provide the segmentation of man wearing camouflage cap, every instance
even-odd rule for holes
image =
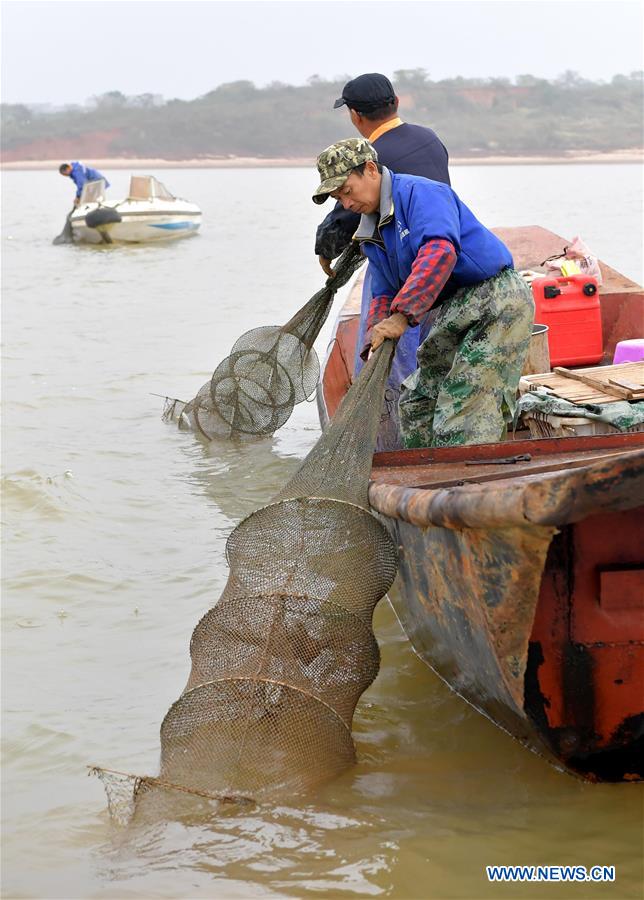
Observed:
[[[349,139],[332,144],[318,156],[319,185],[312,199],[321,204],[331,195],[345,208],[361,214],[360,224],[352,239],[359,241],[372,270],[373,298],[369,312],[367,338],[360,352],[364,357],[388,338],[397,340],[434,308],[439,307],[429,332],[417,351],[417,370],[404,380],[399,404],[402,435],[405,447],[447,446],[499,441],[514,413],[517,386],[530,340],[534,309],[531,291],[514,269],[510,250],[491,232],[483,226],[449,186],[421,177],[395,174],[379,164],[376,151],[366,139]]]
[[[336,143],[327,148],[319,156],[317,160],[318,171],[321,178],[321,183],[311,199],[318,205],[325,202],[329,195],[344,185],[353,170],[369,161],[378,161],[378,155],[374,148],[367,139],[347,139]],[[354,211],[352,206],[342,206]]]
[[[377,150],[379,161],[391,171],[424,177],[450,184],[448,168],[448,152],[436,133],[430,128],[404,122],[398,115],[399,101],[391,81],[382,73],[366,73],[345,83],[340,97],[335,100],[334,109],[347,109],[352,124],[360,135],[368,140]],[[389,415],[381,427],[378,439],[378,450],[393,449],[399,445],[397,405],[400,383],[416,369],[416,351],[427,333],[427,323],[421,322],[419,326],[408,329],[397,345],[388,381]],[[321,266],[327,274],[332,275],[332,262],[351,242],[352,236],[359,225],[360,217],[337,202],[319,226],[316,233],[315,250]],[[362,344],[365,334],[369,308],[372,299],[370,270],[367,266],[363,283],[358,343]],[[356,376],[362,366],[363,360],[357,354],[353,365]]]

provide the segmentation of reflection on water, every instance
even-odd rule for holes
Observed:
[[[249,442],[215,441],[208,443],[197,440],[198,451],[192,458],[193,467],[185,474],[186,482],[192,486],[195,494],[201,494],[220,509],[233,524],[267,502],[291,476],[301,461],[296,457],[284,457],[277,455],[272,437]]]
[[[188,678],[190,636],[197,621],[218,597],[227,577],[223,546],[232,526],[274,495],[318,437],[315,404],[302,404],[275,437],[246,444],[204,444],[160,420],[163,394],[189,398],[203,384],[239,334],[250,327],[280,323],[322,285],[311,239],[321,212],[308,202],[312,180],[307,170],[176,172],[164,174],[175,192],[195,198],[205,212],[202,234],[175,245],[125,248],[52,247],[69,198],[57,173],[5,173],[5,286],[4,455],[3,736],[5,741],[3,827],[5,897],[76,898],[375,896],[448,898],[581,896],[574,886],[535,885],[503,891],[484,880],[484,865],[510,863],[616,865],[617,882],[600,888],[602,897],[640,897],[641,791],[637,786],[590,786],[575,781],[524,750],[452,694],[413,654],[386,602],[376,609],[375,629],[382,651],[381,673],[359,705],[353,724],[360,764],[310,797],[292,797],[284,806],[222,811],[215,817],[199,802],[169,821],[143,823],[124,833],[110,827],[100,781],[85,777],[88,763],[152,775],[158,771],[158,726]],[[603,259],[636,279],[641,268],[637,167],[554,167],[458,168],[455,186],[488,225],[541,223],[569,237],[579,232]],[[581,207],[570,184],[593,177],[592,209]],[[117,195],[128,173],[107,173]],[[548,185],[534,197],[528,185]],[[328,343],[330,322],[317,345]]]

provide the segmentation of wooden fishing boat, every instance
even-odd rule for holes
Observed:
[[[518,431],[503,443],[376,453],[369,496],[374,512],[386,525],[400,549],[399,575],[389,596],[403,627],[418,654],[451,688],[504,730],[555,765],[590,781],[641,781],[644,743],[644,433],[631,433],[536,439]],[[644,313],[644,290],[602,263],[601,301],[605,362],[610,363],[617,340],[641,336]],[[318,395],[322,424],[333,415],[350,384],[359,316],[360,288],[356,287],[339,315]],[[566,240],[539,227],[496,230],[512,251],[517,268],[532,268],[562,249]]]

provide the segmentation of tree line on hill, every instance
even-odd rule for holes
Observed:
[[[150,93],[130,98],[115,90],[94,98],[85,106],[69,106],[54,111],[17,104],[2,104],[2,146],[5,158],[22,160],[43,158],[43,147],[83,146],[83,158],[117,157],[182,159],[234,157],[312,157],[336,139],[355,135],[345,111],[331,108],[347,79],[332,81],[313,76],[303,87],[274,82],[260,89],[248,80],[227,83],[191,101],[163,99]],[[643,147],[643,72],[614,76],[610,82],[593,82],[570,71],[551,81],[524,74],[513,80],[500,78],[456,78],[433,81],[423,68],[394,72],[394,84],[400,100],[400,114],[405,120],[433,127],[453,156],[518,155],[555,155],[570,151],[605,151]]]

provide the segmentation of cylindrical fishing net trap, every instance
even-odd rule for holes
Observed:
[[[336,264],[334,276],[283,326],[268,326],[255,328],[243,334],[235,343],[229,355],[220,362],[208,383],[202,386],[194,398],[187,403],[167,397],[163,418],[178,422],[180,428],[193,431],[205,440],[232,438],[247,440],[272,434],[286,423],[296,405],[310,398],[319,382],[320,366],[313,344],[326,320],[336,292],[343,287],[364,261],[357,245],[351,245],[342,255]]]
[[[145,810],[168,808],[168,794],[177,791],[213,800],[265,801],[305,791],[347,769],[357,759],[350,729],[356,703],[378,673],[379,653],[371,625],[373,609],[394,582],[398,555],[385,528],[369,513],[367,489],[385,385],[393,348],[388,340],[365,365],[330,426],[274,501],[251,514],[232,531],[225,547],[230,576],[219,601],[195,627],[190,644],[192,667],[185,691],[170,708],[161,726],[160,776],[110,782],[108,770],[97,770],[108,789],[109,808],[122,821]]]

